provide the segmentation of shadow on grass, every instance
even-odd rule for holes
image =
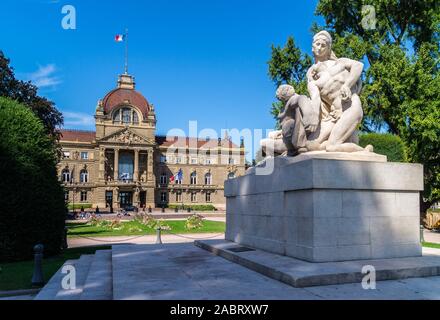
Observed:
[[[34,263],[33,260],[19,262],[5,263],[0,264],[2,270],[0,273],[0,291],[18,290],[25,289],[31,289],[32,287],[31,281],[34,267]],[[74,248],[68,249],[61,253],[60,255],[46,258],[43,259],[43,268],[44,278],[46,282],[50,279],[57,270],[63,265],[66,260],[72,260],[77,259],[84,254],[94,254],[98,250],[104,250],[111,249],[111,246],[105,245],[98,246],[79,248]]]

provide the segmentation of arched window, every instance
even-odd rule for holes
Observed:
[[[115,122],[120,122],[121,120],[120,115],[121,117],[120,112],[120,110],[118,110],[114,113],[113,120]]]
[[[84,169],[80,171],[80,183],[87,183],[88,181],[88,171]]]
[[[133,108],[127,107],[126,107],[116,110],[113,116],[113,121],[116,122],[126,124],[138,124],[139,122],[139,116],[137,112]]]
[[[197,176],[196,172],[192,172],[190,176],[190,184],[194,185],[197,184]]]
[[[70,182],[70,173],[69,168],[68,170],[67,168],[63,170],[62,173],[62,181],[65,182]]]
[[[131,109],[127,108],[123,108],[125,109],[122,109],[122,123],[125,124],[130,124],[131,122],[131,113],[132,115]]]
[[[234,179],[235,177],[235,173],[231,172],[228,174],[228,179]]]
[[[205,176],[205,185],[211,185],[212,183],[212,177],[211,173],[206,173]]]

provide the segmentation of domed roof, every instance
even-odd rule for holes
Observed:
[[[113,109],[120,106],[125,104],[129,104],[134,106],[138,108],[141,112],[145,120],[147,118],[150,107],[149,103],[143,95],[133,89],[118,88],[109,92],[104,98],[102,102],[104,114],[110,114]]]
[[[126,73],[119,76],[118,83],[118,87],[107,94],[102,101],[103,113],[107,115],[111,113],[113,109],[119,107],[123,105],[131,105],[138,108],[141,112],[144,119],[147,119],[148,114],[151,109],[149,104],[145,97],[141,94],[135,90],[135,86],[134,77]]]

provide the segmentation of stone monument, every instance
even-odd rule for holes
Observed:
[[[227,200],[227,217],[226,240],[254,248],[311,262],[327,262],[421,256],[419,220],[419,193],[423,188],[423,168],[420,164],[390,163],[385,156],[374,153],[372,145],[363,148],[358,145],[357,129],[363,118],[363,112],[360,98],[362,63],[346,58],[337,58],[332,50],[332,39],[328,31],[320,31],[313,38],[314,63],[307,74],[309,96],[295,94],[293,86],[283,85],[277,91],[277,96],[284,104],[284,109],[279,117],[281,129],[260,142],[268,157],[256,166],[247,170],[246,175],[225,181],[225,196]]]

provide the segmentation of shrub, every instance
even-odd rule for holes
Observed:
[[[113,220],[108,224],[107,225],[108,228],[112,230],[118,230],[122,229],[122,224],[120,220],[121,219],[115,219]]]
[[[75,203],[74,205],[72,204],[68,204],[68,209],[71,210],[77,210],[82,208],[87,209],[88,209],[92,208],[92,204],[88,203]]]
[[[210,204],[206,205],[183,205],[182,207],[182,204],[171,204],[167,207],[174,210],[177,206],[178,209],[188,210],[186,209],[191,208],[191,210],[200,211],[214,211],[218,210],[214,206]]]
[[[67,212],[64,201],[64,192],[57,178],[56,166],[58,159],[54,142],[47,134],[40,120],[26,107],[12,100],[0,97],[0,175],[0,261],[16,261],[32,258],[34,245],[41,242],[45,247],[44,252],[45,256],[57,254],[61,251],[65,223],[64,219]]]
[[[203,227],[203,217],[197,214],[195,214],[187,218],[185,225],[185,228],[188,230],[199,229]]]
[[[390,134],[367,133],[365,134],[361,134],[359,138],[359,145],[363,147],[369,144],[373,145],[375,154],[376,153],[388,156],[388,161],[393,162],[406,162],[407,160],[404,143],[398,136]]]
[[[136,213],[135,216],[134,220],[140,224],[152,228],[153,225],[155,225],[155,219],[153,216],[153,215],[145,213]]]

